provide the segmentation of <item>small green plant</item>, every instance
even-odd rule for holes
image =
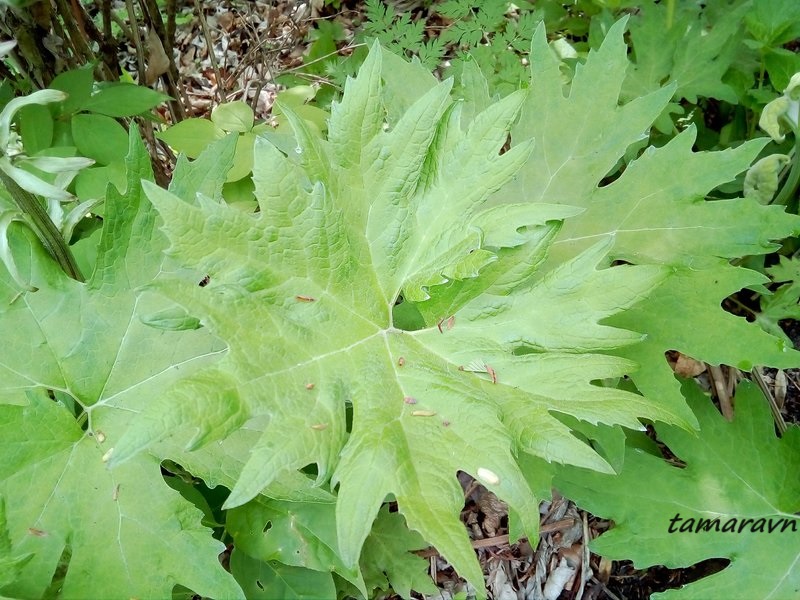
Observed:
[[[237,135],[237,141],[232,168],[228,171],[224,188],[224,196],[229,203],[237,204],[245,210],[255,208],[252,177],[254,143],[258,136],[266,137],[285,153],[293,152],[297,144],[283,110],[288,109],[300,117],[315,134],[321,137],[327,128],[328,113],[309,103],[315,98],[316,88],[306,85],[298,85],[278,93],[270,123],[255,123],[253,110],[245,102],[236,101],[218,105],[212,112],[209,119],[194,118],[186,119],[156,135],[170,145],[172,149],[192,159],[197,158],[209,145],[231,133]]]
[[[127,153],[128,134],[119,120],[146,112],[164,100],[165,96],[152,90],[127,83],[94,83],[91,66],[65,72],[55,78],[50,88],[8,101],[3,112],[1,145],[4,155],[0,162],[5,173],[12,181],[5,180],[5,188],[10,195],[3,214],[1,237],[5,236],[11,221],[22,220],[31,225],[50,252],[71,276],[82,280],[82,272],[92,266],[99,230],[91,218],[86,218],[89,212],[102,213],[102,201],[110,183],[124,190],[125,180],[124,158]],[[2,258],[11,271],[16,273],[13,256],[6,249]]]

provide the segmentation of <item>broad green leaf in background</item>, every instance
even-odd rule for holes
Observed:
[[[124,128],[115,120],[104,115],[80,113],[73,116],[71,120],[73,138],[80,154],[93,159],[99,164],[106,165],[116,161],[121,161],[126,156],[128,135]]]
[[[203,514],[166,485],[160,473],[160,457],[145,453],[113,472],[106,467],[111,450],[128,425],[131,414],[156,398],[165,386],[214,358],[223,348],[203,329],[185,335],[154,329],[140,322],[140,313],[163,307],[163,302],[137,296],[136,289],[152,280],[163,267],[164,240],[156,228],[156,213],[142,195],[140,181],[151,179],[149,157],[134,129],[127,163],[128,179],[124,196],[110,190],[94,273],[84,285],[66,277],[28,233],[14,231],[11,245],[21,270],[38,290],[19,295],[5,270],[0,275],[0,333],[7,344],[0,358],[0,497],[4,498],[9,535],[16,558],[31,555],[12,582],[0,588],[0,594],[20,598],[40,598],[48,587],[61,560],[67,562],[61,598],[84,598],[88,592],[103,598],[169,597],[175,584],[183,584],[198,593],[223,598],[241,598],[241,591],[216,558],[224,548],[200,522]]]
[[[785,334],[781,328],[779,322],[784,319],[800,319],[800,261],[797,257],[787,258],[781,255],[780,262],[766,270],[773,282],[783,284],[770,294],[761,296],[760,301],[760,310],[756,317],[757,322],[766,330],[777,336],[786,338]]]
[[[209,119],[191,118],[182,121],[157,134],[158,138],[166,142],[177,151],[183,153],[190,158],[196,158],[210,144],[216,140],[222,138],[226,133]]]
[[[758,50],[768,73],[770,82],[775,89],[783,89],[789,82],[792,75],[800,70],[800,56],[786,47],[800,36],[800,4],[791,0],[758,0],[752,3],[752,7],[745,19],[746,29],[753,39],[746,39],[744,43]]]
[[[230,563],[231,571],[240,583],[248,600],[273,600],[277,598],[284,600],[317,600],[321,598],[337,598],[336,589],[332,576],[328,573],[288,565],[275,561],[265,562],[254,559],[235,548],[231,554]]]
[[[47,106],[39,104],[32,104],[22,108],[17,115],[17,121],[25,152],[30,156],[48,148],[52,145],[54,124],[50,110]]]
[[[691,381],[683,387],[700,424],[699,436],[665,425],[656,424],[657,435],[686,466],[682,468],[637,449],[629,449],[621,475],[613,477],[569,468],[561,469],[555,481],[560,490],[595,515],[615,520],[615,527],[591,544],[595,552],[612,559],[632,559],[637,569],[659,564],[672,568],[687,567],[709,558],[728,558],[732,563],[720,572],[678,589],[656,594],[654,598],[676,600],[723,600],[731,598],[789,599],[800,595],[800,516],[800,480],[795,469],[800,462],[800,428],[792,425],[780,440],[776,438],[768,404],[756,387],[746,381],[737,388],[735,420],[727,422]]]
[[[531,53],[532,86],[518,124],[512,130],[512,139],[536,139],[534,151],[515,179],[496,195],[495,202],[517,203],[521,197],[533,202],[558,203],[585,208],[581,214],[566,220],[554,242],[547,262],[555,265],[571,259],[601,238],[614,241],[608,258],[635,264],[668,266],[670,274],[660,288],[633,309],[612,317],[607,323],[648,333],[644,343],[613,351],[642,365],[631,376],[640,390],[676,412],[686,405],[663,353],[675,349],[700,360],[735,365],[748,369],[761,363],[784,368],[800,364],[800,356],[790,345],[723,311],[720,302],[742,288],[766,283],[765,275],[728,265],[728,259],[767,253],[777,247],[771,242],[800,232],[800,219],[774,206],[764,206],[751,199],[702,200],[714,188],[733,179],[747,168],[767,142],[761,138],[721,152],[693,152],[694,128],[685,130],[661,148],[648,148],[610,183],[605,181],[629,146],[639,141],[669,101],[674,89],[667,87],[620,105],[620,96],[628,63],[623,20],[613,25],[600,49],[590,52],[585,64],[578,67],[569,92],[564,95],[558,60],[548,47],[543,27],[536,32]]]
[[[401,515],[390,511],[386,504],[380,511],[369,536],[365,541],[361,562],[361,568],[368,589],[387,592],[391,589],[406,600],[411,597],[411,590],[426,594],[436,594],[437,590],[427,572],[429,564],[425,559],[412,552],[427,547],[422,537],[407,528]],[[387,569],[385,565],[392,565],[392,569]]]
[[[62,91],[67,94],[66,100],[62,103],[54,107],[64,114],[70,114],[81,110],[89,100],[91,96],[93,84],[93,65],[87,65],[84,67],[64,72],[56,76],[51,83],[50,88]]]
[[[275,561],[288,565],[308,568],[317,571],[336,573],[356,587],[366,598],[368,594],[358,567],[346,567],[338,555],[338,549],[335,514],[335,498],[332,494],[327,502],[318,499],[312,502],[290,502],[272,499],[250,502],[227,512],[226,528],[235,539],[238,550],[264,562]]]
[[[467,471],[507,502],[513,511],[512,534],[537,536],[538,507],[514,457],[522,453],[607,471],[611,468],[550,412],[566,413],[587,421],[640,427],[641,416],[691,427],[681,410],[664,409],[635,394],[591,385],[591,381],[620,376],[635,364],[603,353],[641,340],[641,334],[600,325],[599,321],[629,307],[658,285],[667,273],[659,266],[598,268],[609,246],[604,241],[544,272],[539,270],[561,219],[575,215],[579,209],[523,202],[523,194],[513,206],[487,207],[485,201],[529,159],[531,143],[520,141],[500,155],[525,94],[521,91],[490,105],[468,122],[462,121],[461,104],[449,100],[450,82],[431,86],[394,123],[384,123],[382,79],[392,80],[393,71],[381,71],[381,51],[375,45],[356,79],[348,82],[342,102],[333,106],[327,141],[287,109],[298,147],[284,155],[263,138],[256,142],[253,178],[261,212],[251,215],[202,198],[193,206],[152,185],[145,186],[172,243],[169,252],[187,268],[210,276],[207,283],[159,279],[151,287],[181,305],[230,346],[227,354],[213,367],[183,381],[146,408],[110,458],[119,467],[147,447],[181,433],[188,449],[222,447],[245,423],[263,432],[224,507],[241,506],[286,474],[315,463],[318,482],[339,486],[336,508],[337,540],[344,565],[354,567],[380,506],[391,493],[406,521],[481,590],[483,578],[459,516],[464,497],[455,472]],[[394,318],[394,307],[401,299],[418,313],[421,329]]]
[[[324,498],[318,497],[301,501],[278,500],[261,498],[228,511],[226,526],[228,533],[234,537],[237,551],[245,553],[248,557],[269,563],[275,561],[288,566],[301,567],[320,572],[335,573],[348,582],[366,598],[374,597],[377,590],[387,592],[391,590],[408,600],[412,589],[422,593],[435,593],[436,589],[427,573],[428,563],[411,552],[428,546],[421,537],[407,528],[401,515],[389,512],[387,504],[383,506],[365,543],[359,569],[344,567],[338,554],[338,548],[335,515],[336,500],[334,495]],[[274,488],[267,493],[274,494],[278,491]]]
[[[237,101],[221,104],[214,108],[211,115],[211,122],[221,129],[229,132],[244,133],[249,131],[253,128],[254,120],[254,114],[252,108],[245,102]]]
[[[736,92],[722,79],[736,58],[744,16],[750,11],[751,2],[737,0],[712,27],[700,18],[700,10],[689,3],[678,3],[677,17],[673,23],[668,22],[669,8],[662,3],[646,0],[629,22],[631,41],[635,56],[623,85],[623,97],[637,98],[670,83],[676,83],[675,97],[696,104],[699,96],[737,103]]]
[[[88,111],[116,118],[133,116],[148,110],[169,98],[166,95],[146,87],[128,83],[106,83],[86,101],[82,108]]]

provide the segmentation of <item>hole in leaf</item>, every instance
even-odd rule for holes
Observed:
[[[214,530],[215,539],[221,539],[224,529],[225,517],[221,507],[230,494],[230,490],[224,486],[220,485],[210,489],[203,480],[195,476],[179,464],[167,459],[160,464],[162,478],[168,486],[179,493],[182,497],[190,502],[203,513],[201,523],[205,526]]]
[[[652,594],[670,589],[678,589],[688,584],[719,572],[726,568],[730,563],[729,559],[713,558],[698,563],[690,567],[678,569],[670,569],[659,565],[643,570],[637,570],[630,561],[621,561],[616,564],[608,585],[609,590],[621,597],[634,598],[643,598],[648,597]]]
[[[68,540],[62,551],[48,589],[44,593],[42,597],[51,598],[59,597],[65,581],[70,564],[72,555],[72,550],[71,545]]]
[[[83,406],[71,395],[61,391],[53,390],[47,390],[47,394],[49,398],[66,409],[75,419],[81,425],[81,429],[85,432],[88,428],[88,416]]]
[[[398,299],[398,303],[395,304],[392,311],[392,321],[395,328],[405,331],[414,331],[422,329],[426,326],[425,321],[421,313],[414,302],[408,302]]]
[[[311,463],[300,469],[301,472],[312,477],[316,477],[318,474],[318,467],[316,463]]]
[[[272,523],[271,521],[267,521],[263,528],[262,533],[266,533],[265,534],[272,528]]]
[[[256,580],[256,584],[259,589],[264,590],[264,586],[263,585],[260,581],[261,580]]]
[[[743,318],[749,322],[755,322],[757,313],[761,310],[760,304],[761,294],[757,292],[747,289],[742,289],[723,300],[720,305],[726,312],[738,317]],[[714,280],[714,284],[718,283]]]

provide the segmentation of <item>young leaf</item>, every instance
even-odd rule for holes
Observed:
[[[532,151],[524,141],[501,153],[524,96],[522,91],[490,105],[467,123],[449,96],[450,83],[435,84],[384,128],[382,79],[392,80],[393,72],[381,72],[381,51],[374,46],[357,79],[348,82],[342,102],[332,108],[328,140],[320,139],[301,118],[286,110],[298,147],[284,155],[264,139],[256,143],[253,178],[260,211],[253,216],[202,198],[193,206],[150,184],[145,189],[163,218],[172,256],[209,275],[208,285],[168,280],[155,281],[153,287],[188,310],[230,346],[218,365],[186,380],[149,406],[118,446],[110,462],[121,466],[146,447],[185,428],[190,450],[229,436],[255,416],[262,434],[226,503],[227,509],[244,504],[286,474],[315,463],[318,480],[340,485],[336,511],[338,548],[345,565],[354,566],[382,502],[392,493],[410,528],[415,529],[480,589],[482,576],[459,516],[464,497],[455,472],[470,472],[507,502],[520,520],[512,522],[512,535],[537,535],[538,504],[521,473],[514,454],[525,453],[608,471],[610,467],[549,411],[565,412],[590,422],[620,423],[639,428],[640,416],[690,426],[677,411],[663,409],[636,395],[589,384],[594,380],[623,375],[633,364],[601,353],[640,341],[641,335],[601,325],[599,321],[629,307],[657,285],[666,274],[658,267],[620,267],[598,271],[609,244],[600,244],[544,273],[539,268],[563,217],[577,213],[573,208],[515,203],[504,214],[486,206],[487,197],[511,179]],[[401,297],[424,315],[421,330],[400,330],[393,318],[394,307]]]
[[[800,459],[800,428],[792,426],[780,440],[775,437],[774,427],[766,401],[754,385],[745,382],[737,389],[735,421],[728,423],[692,382],[683,387],[700,424],[700,435],[693,435],[674,427],[655,425],[659,437],[687,465],[682,469],[641,450],[628,449],[622,474],[612,477],[575,469],[563,469],[555,481],[561,490],[596,515],[613,519],[617,525],[593,543],[593,550],[612,559],[632,559],[638,569],[659,563],[671,568],[686,567],[709,558],[729,558],[732,563],[722,571],[679,589],[657,594],[653,598],[720,600],[731,598],[793,598],[800,589],[800,571],[796,568],[800,549],[797,532],[800,528],[800,480],[795,472]]]

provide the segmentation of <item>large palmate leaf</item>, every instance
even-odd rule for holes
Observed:
[[[132,412],[184,374],[202,365],[223,348],[203,331],[175,333],[144,326],[139,317],[164,304],[136,296],[135,289],[155,277],[162,267],[164,240],[154,227],[156,215],[150,204],[142,200],[140,180],[151,178],[149,159],[136,132],[131,133],[127,189],[123,197],[110,188],[96,269],[86,285],[67,278],[52,262],[40,246],[21,230],[13,233],[11,246],[20,265],[38,291],[19,295],[5,270],[0,276],[0,333],[6,343],[0,357],[0,485],[15,571],[11,580],[1,579],[0,594],[21,598],[41,598],[56,574],[63,577],[62,598],[169,597],[175,584],[182,584],[202,594],[229,598],[241,597],[241,592],[216,559],[223,548],[200,523],[201,513],[166,485],[160,473],[160,458],[146,453],[111,473],[105,464],[110,450],[126,428]]]
[[[603,353],[640,341],[640,334],[603,325],[598,322],[633,305],[665,277],[663,268],[624,266],[598,270],[609,245],[603,241],[542,272],[541,266],[562,219],[580,212],[575,208],[525,202],[490,208],[484,202],[529,159],[532,143],[521,141],[502,151],[525,94],[518,92],[467,118],[449,96],[450,82],[435,84],[403,109],[383,89],[396,73],[382,69],[377,45],[332,112],[328,139],[320,139],[286,109],[297,140],[297,150],[284,155],[264,139],[256,142],[253,178],[260,211],[252,216],[201,197],[195,206],[150,184],[145,190],[162,216],[173,256],[196,275],[192,281],[173,278],[156,281],[152,287],[183,306],[230,346],[219,364],[181,382],[146,409],[115,449],[111,462],[121,467],[141,449],[182,436],[187,448],[222,449],[241,427],[263,431],[225,506],[244,505],[287,473],[312,465],[318,481],[337,485],[337,540],[344,567],[353,567],[384,499],[394,497],[407,522],[482,590],[482,576],[459,516],[464,497],[455,472],[469,472],[511,506],[513,534],[537,535],[538,504],[516,462],[522,454],[608,471],[609,466],[552,414],[558,411],[589,421],[638,427],[641,416],[690,427],[686,409],[660,408],[640,396],[589,383],[627,373],[635,364]]]
[[[747,199],[704,201],[704,197],[715,187],[732,180],[749,166],[767,140],[754,140],[723,152],[692,152],[695,128],[687,128],[662,148],[648,148],[609,184],[603,178],[614,172],[629,146],[639,141],[669,101],[674,89],[665,88],[620,105],[620,95],[628,63],[623,20],[612,26],[601,48],[578,67],[569,91],[565,95],[558,59],[548,48],[543,27],[536,32],[531,50],[532,87],[511,137],[536,140],[536,147],[516,179],[496,194],[495,202],[517,202],[520,196],[534,202],[561,203],[586,209],[580,214],[567,220],[555,239],[547,262],[555,265],[571,259],[601,238],[614,241],[608,258],[635,264],[668,265],[669,273],[661,288],[633,309],[612,317],[607,323],[647,333],[644,343],[615,352],[643,365],[631,376],[641,391],[677,411],[685,405],[679,387],[663,357],[666,350],[675,350],[716,364],[725,363],[748,369],[759,363],[782,367],[800,365],[800,355],[783,341],[721,310],[721,300],[742,288],[765,283],[767,278],[757,272],[731,266],[727,259],[769,252],[777,247],[771,242],[800,232],[800,219],[778,207],[764,206]]]
[[[730,558],[731,564],[720,572],[679,589],[657,594],[653,598],[719,600],[730,598],[785,599],[800,596],[800,517],[800,481],[796,470],[800,460],[800,428],[792,425],[780,440],[776,438],[768,404],[755,386],[746,382],[737,389],[735,418],[729,424],[692,382],[684,387],[700,423],[700,434],[696,436],[673,427],[656,425],[658,436],[685,465],[684,469],[638,449],[629,448],[621,475],[612,477],[565,468],[556,480],[560,489],[594,514],[615,520],[616,526],[593,543],[594,551],[613,559],[632,559],[638,568],[659,564],[669,567],[687,567],[709,558]]]

